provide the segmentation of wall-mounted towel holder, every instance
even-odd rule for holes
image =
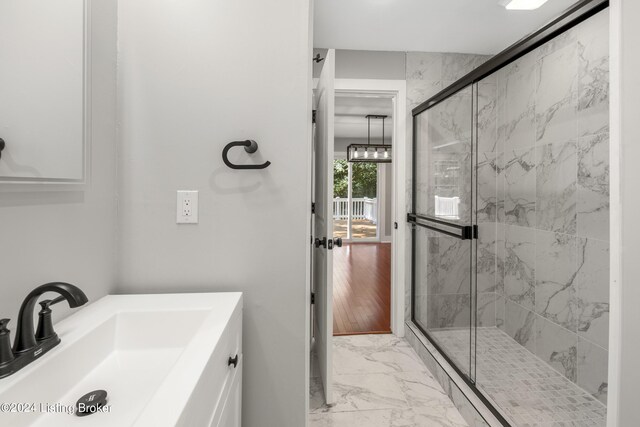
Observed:
[[[272,162],[267,161],[262,164],[252,165],[237,165],[230,162],[228,158],[228,153],[231,148],[238,146],[244,146],[246,152],[250,154],[256,152],[258,148],[257,142],[253,140],[246,140],[244,141],[234,141],[226,145],[222,153],[222,158],[224,162],[229,168],[236,169],[263,169],[269,166]]]

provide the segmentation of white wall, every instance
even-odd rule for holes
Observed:
[[[394,80],[405,80],[405,52],[378,51],[350,50],[338,49],[336,52],[336,78],[341,79],[371,79]],[[319,77],[320,71],[322,67],[322,62],[318,64],[314,62],[313,72],[315,78]],[[320,54],[324,59],[327,49],[314,49],[313,55]]]
[[[640,181],[640,129],[637,124],[640,111],[640,81],[637,76],[640,69],[640,57],[637,46],[640,39],[640,29],[637,24],[637,18],[640,14],[640,3],[636,0],[612,0],[611,5],[611,227],[611,301],[609,384],[609,394],[608,427],[640,426],[640,413],[637,401],[640,372],[637,365],[640,358],[640,336],[637,329],[640,324],[640,287],[638,283],[640,272],[639,256],[640,224],[637,217],[640,210],[640,195],[636,184]]]
[[[116,204],[115,200],[116,148],[115,122],[116,116],[116,0],[91,1],[91,44],[92,102],[91,161],[89,181],[85,186],[48,186],[41,184],[4,184],[0,186],[0,234],[2,241],[0,248],[0,316],[12,318],[9,329],[15,331],[17,313],[23,298],[34,288],[48,281],[67,281],[77,285],[86,292],[91,302],[112,291],[115,280],[115,254]],[[56,319],[68,315],[71,311],[62,304],[53,309]]]
[[[311,99],[310,3],[297,0],[241,0],[218,2],[200,0],[124,0],[119,5],[119,119],[121,145],[120,198],[121,277],[119,291],[129,293],[151,292],[240,291],[245,293],[244,328],[243,427],[302,427],[306,423],[308,327],[306,321],[309,298],[307,262],[309,258]],[[256,139],[260,151],[251,157],[236,148],[232,159],[243,163],[271,161],[273,165],[262,171],[238,171],[228,169],[221,160],[221,151],[230,140]],[[176,189],[200,190],[199,225],[175,225]]]

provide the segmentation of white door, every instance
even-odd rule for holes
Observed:
[[[319,363],[326,404],[333,404],[332,387],[332,369],[333,313],[332,305],[333,275],[332,239],[333,235],[333,168],[334,146],[334,110],[335,50],[328,50],[317,88],[316,135],[314,153],[314,171],[315,189],[314,193],[315,213],[313,260],[313,286],[315,294],[314,316],[316,324],[315,335],[315,345]]]

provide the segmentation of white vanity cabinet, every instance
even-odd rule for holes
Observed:
[[[242,307],[240,303],[233,312],[225,326],[194,390],[176,425],[182,427],[192,427],[196,426],[209,427],[241,427],[242,387],[242,371],[243,367],[242,342]]]
[[[163,294],[151,295],[109,295],[85,307],[54,325],[62,342],[45,355],[14,374],[0,380],[0,402],[58,402],[66,407],[74,407],[76,400],[90,390],[107,390],[110,410],[80,418],[66,411],[0,412],[0,426],[25,427],[127,427],[241,427],[243,353],[242,348],[242,293],[224,293]]]

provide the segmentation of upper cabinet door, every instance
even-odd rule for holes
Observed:
[[[44,181],[65,182],[83,182],[85,171],[85,142],[87,117],[85,111],[85,0],[2,0],[0,6],[0,136],[5,142],[5,148],[0,154],[0,181],[40,182]]]

